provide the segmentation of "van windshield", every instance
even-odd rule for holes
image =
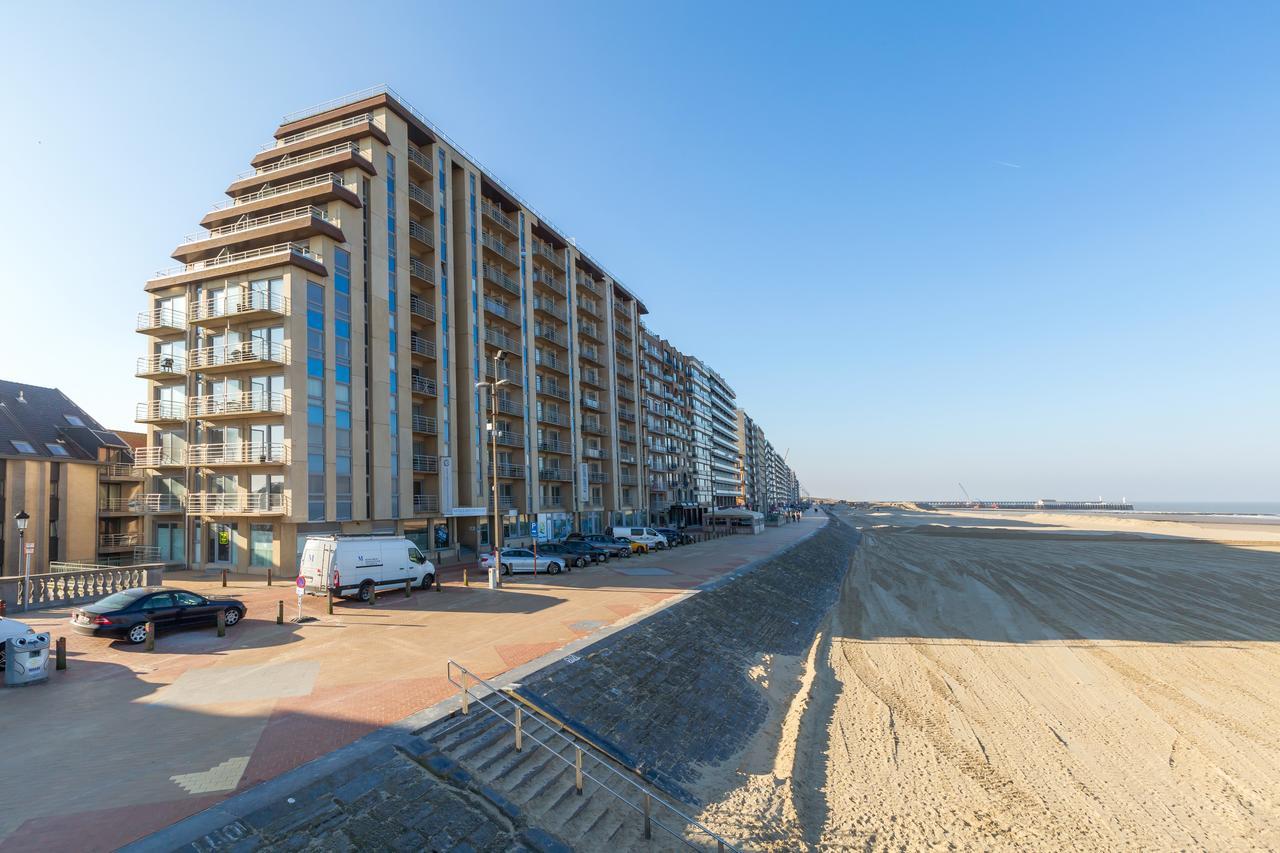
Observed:
[[[417,548],[411,545],[408,550],[409,559],[416,564],[421,564],[425,562],[425,557]]]

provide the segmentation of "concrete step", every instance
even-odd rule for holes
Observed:
[[[554,731],[544,723],[530,721],[526,718],[524,725],[523,751],[519,752],[515,751],[515,731],[513,727],[508,726],[506,736],[482,753],[477,754],[468,760],[468,764],[481,776],[499,781],[507,777],[512,767],[535,752],[548,752],[534,740],[534,738],[554,746],[556,741],[552,736]]]
[[[487,711],[483,713],[475,712],[465,716],[460,714],[445,718],[427,727],[419,732],[419,737],[445,751],[453,748],[458,744],[499,725],[501,721]]]

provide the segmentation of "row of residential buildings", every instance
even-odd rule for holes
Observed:
[[[548,536],[641,523],[697,524],[712,507],[743,506],[765,512],[799,500],[799,483],[756,422],[738,408],[732,387],[718,372],[650,330],[645,305],[634,292],[390,90],[381,87],[287,117],[193,234],[172,252],[179,265],[146,282],[148,302],[136,321],[146,343],[134,371],[147,385],[136,415],[148,438],[134,456],[141,485],[130,504],[143,512],[144,545],[168,561],[249,569],[291,566],[305,536],[321,532],[402,532],[432,550],[487,546],[495,495],[508,540],[529,537],[532,522]]]

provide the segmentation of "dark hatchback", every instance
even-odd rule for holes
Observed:
[[[629,557],[633,554],[630,541],[603,534],[591,534],[573,533],[565,541],[578,541],[586,542],[599,548],[604,548],[612,557]]]
[[[215,624],[218,612],[223,612],[226,626],[235,625],[244,618],[247,608],[243,602],[230,598],[207,598],[189,591],[163,587],[145,587],[121,591],[74,610],[70,622],[72,629],[80,634],[92,636],[122,637],[133,643],[145,642],[147,621],[154,621],[157,631]]]
[[[569,553],[585,555],[593,562],[607,562],[611,554],[609,549],[581,539],[567,539],[560,543]]]
[[[566,566],[575,567],[582,567],[594,561],[589,554],[567,548],[563,542],[538,542],[537,551],[540,559],[546,557],[556,557],[562,560]]]

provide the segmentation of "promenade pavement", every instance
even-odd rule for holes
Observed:
[[[323,598],[304,597],[304,613],[315,621],[293,625],[297,601],[289,578],[269,588],[261,579],[233,576],[224,592],[217,576],[174,572],[165,584],[212,595],[226,593],[246,600],[249,617],[219,639],[212,628],[160,635],[155,650],[70,633],[67,608],[20,617],[37,629],[67,637],[69,667],[42,686],[0,691],[0,709],[10,736],[0,754],[0,778],[21,783],[22,799],[10,795],[0,815],[0,851],[111,850],[321,756],[449,697],[455,690],[445,676],[450,657],[485,678],[493,678],[666,603],[711,580],[771,554],[813,532],[822,520],[811,517],[755,536],[733,536],[552,576],[518,575],[498,591],[486,589],[481,573],[471,570],[471,587],[463,587],[460,567],[444,573],[443,592],[383,593],[375,607],[343,600],[329,617]],[[277,601],[285,601],[286,623],[275,624]]]

